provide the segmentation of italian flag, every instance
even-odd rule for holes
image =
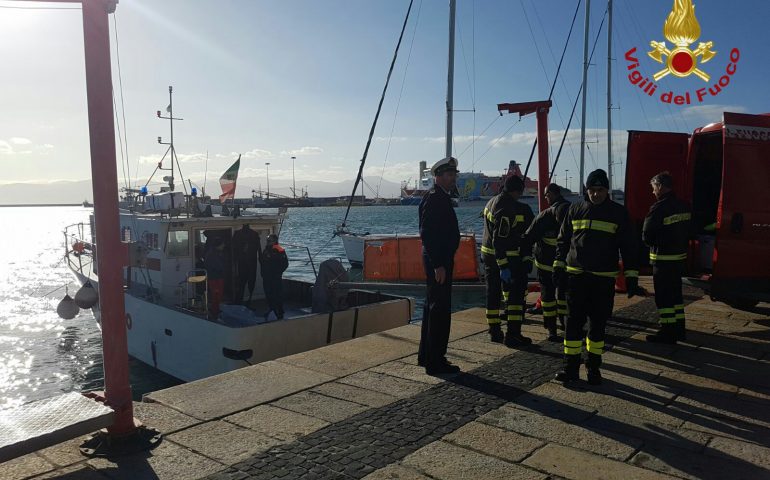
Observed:
[[[223,193],[219,197],[220,203],[224,203],[228,199],[234,199],[236,184],[240,162],[240,154],[238,159],[220,178],[220,185]]]

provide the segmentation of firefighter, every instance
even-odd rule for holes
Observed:
[[[502,192],[489,201],[484,210],[484,230],[481,250],[483,257],[487,287],[486,314],[491,342],[502,343],[509,347],[517,347],[531,344],[531,339],[523,336],[521,330],[523,320],[525,296],[527,285],[527,274],[531,270],[532,262],[528,245],[522,237],[533,220],[534,215],[530,207],[518,200],[524,189],[524,182],[520,177],[513,175],[506,179]],[[503,319],[507,320],[507,333],[503,336],[501,325]]]
[[[578,379],[584,336],[587,353],[586,364],[588,384],[601,385],[600,365],[604,347],[606,321],[611,317],[613,309],[615,278],[618,274],[618,250],[622,255],[629,298],[641,293],[638,287],[637,251],[636,242],[626,208],[608,198],[609,184],[607,174],[600,169],[590,173],[586,180],[587,199],[571,204],[563,223],[557,241],[556,257],[553,265],[555,283],[559,284],[566,277],[569,314],[567,318],[564,343],[564,369],[556,374],[556,379],[565,383]],[[583,330],[588,322],[587,337]]]
[[[422,243],[423,264],[426,276],[427,291],[421,330],[421,338],[418,354],[418,365],[423,366],[428,375],[459,373],[460,369],[446,360],[446,355],[451,324],[451,296],[454,255],[460,244],[459,226],[450,195],[456,184],[458,162],[453,156],[437,161],[430,169],[435,179],[435,185],[423,197],[419,206],[419,226]]]
[[[650,249],[649,258],[653,268],[653,277],[655,293],[655,300],[659,315],[659,329],[657,333],[647,336],[646,341],[673,344],[680,340],[685,340],[685,317],[682,293],[682,276],[686,259],[689,240],[691,213],[688,206],[676,197],[673,191],[673,179],[669,172],[661,172],[650,179],[653,193],[657,200],[651,207],[644,221],[642,236],[644,242]]]
[[[550,206],[539,213],[525,234],[525,241],[529,244],[534,244],[534,261],[538,274],[538,280],[541,286],[541,302],[544,325],[549,334],[548,341],[556,342],[560,340],[557,334],[557,315],[561,322],[562,330],[564,326],[564,315],[566,311],[566,285],[556,285],[553,281],[553,264],[555,256],[557,237],[563,220],[569,207],[570,203],[564,199],[561,193],[561,187],[553,182],[545,187],[544,196]]]

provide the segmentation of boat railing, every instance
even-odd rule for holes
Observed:
[[[309,247],[302,245],[293,244],[287,243],[281,243],[281,246],[286,247],[294,248],[304,250],[306,251],[308,258],[307,266],[308,262],[312,267],[314,275],[314,278],[318,278],[317,270],[316,269],[313,258],[310,251]]]

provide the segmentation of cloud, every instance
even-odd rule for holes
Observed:
[[[12,137],[7,140],[0,139],[0,155],[28,155],[33,154],[46,155],[55,147],[50,144],[34,145],[32,141],[26,138],[20,137]]]
[[[28,145],[32,143],[33,142],[29,139],[21,137],[11,137],[10,139],[10,143],[18,145]]]
[[[411,138],[402,136],[400,137],[374,137],[374,141],[377,142],[387,142],[389,141],[393,143],[404,142],[408,141]]]
[[[322,154],[324,150],[320,147],[304,146],[299,149],[296,149],[288,151],[282,151],[281,154],[283,156],[305,156],[318,155]]]
[[[13,148],[10,143],[4,140],[0,140],[0,154],[12,154],[13,152]]]
[[[481,140],[487,137],[484,135],[454,135],[453,140],[455,144],[460,143],[465,143],[473,141],[475,139],[476,141]],[[438,137],[424,137],[422,140],[429,143],[445,143],[446,136],[442,136]]]
[[[277,157],[270,151],[256,148],[249,151],[242,153],[242,160],[249,160],[253,159],[258,160],[267,160],[272,159]],[[237,159],[238,153],[232,151],[231,156],[235,159]]]
[[[206,153],[194,153],[190,154],[177,154],[177,158],[180,164],[186,164],[205,163],[206,159]],[[164,165],[167,168],[170,164],[171,158],[168,154],[165,158],[159,154],[153,154],[149,155],[143,155],[139,156],[139,164],[156,164],[163,159]]]
[[[678,125],[680,129],[682,124],[689,133],[696,128],[704,126],[711,123],[722,121],[724,112],[743,113],[747,113],[748,109],[744,106],[734,105],[711,104],[707,105],[698,105],[683,108],[662,116],[658,119],[667,122],[671,121],[674,125]]]

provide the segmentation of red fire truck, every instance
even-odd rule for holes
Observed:
[[[640,229],[650,205],[654,202],[649,182],[655,174],[667,170],[674,176],[676,194],[691,205],[693,213],[694,238],[691,242],[686,282],[703,288],[712,298],[739,308],[751,308],[761,301],[770,301],[770,114],[758,115],[724,112],[722,121],[696,129],[692,135],[662,132],[630,131],[628,139],[625,202],[632,219]]]

